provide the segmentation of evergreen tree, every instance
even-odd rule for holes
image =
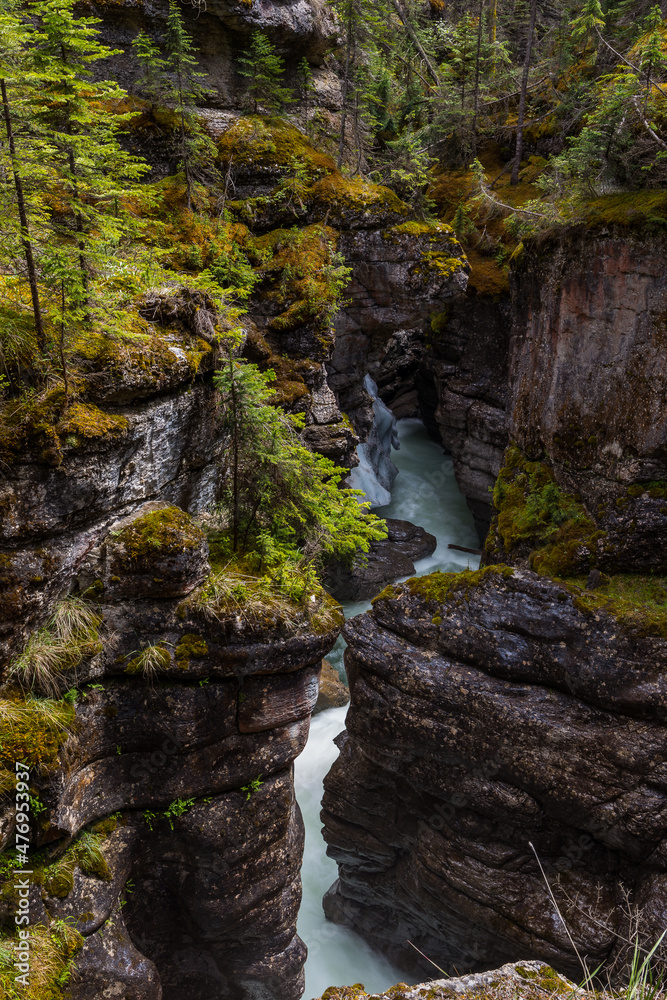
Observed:
[[[192,187],[197,167],[211,162],[215,155],[215,147],[204,131],[197,113],[197,104],[204,101],[208,93],[201,83],[206,75],[198,71],[192,40],[185,29],[180,8],[177,0],[170,0],[165,37],[166,65],[173,78],[170,99],[177,119],[180,159],[185,175],[187,204],[188,210],[192,210]],[[158,69],[154,60],[154,72]]]
[[[595,37],[597,33],[597,29],[604,25],[604,17],[601,5],[600,0],[584,0],[583,8],[580,15],[571,21],[571,30],[573,39],[579,42],[583,42],[585,52],[590,40]]]
[[[138,82],[142,93],[151,101],[151,114],[155,111],[156,106],[167,97],[170,89],[166,71],[166,62],[162,57],[159,48],[143,30],[132,42],[133,51],[140,67]]]
[[[265,568],[284,560],[319,566],[326,554],[351,561],[358,550],[368,551],[371,540],[386,536],[385,524],[367,511],[367,505],[359,505],[354,491],[339,486],[346,472],[324,457],[305,448],[297,435],[304,418],[290,416],[271,404],[273,372],[261,373],[255,365],[236,359],[232,344],[228,344],[227,362],[215,375],[215,382],[224,400],[224,416],[230,440],[226,470],[228,487],[222,500],[222,507],[229,521],[233,553],[252,551],[262,553]]]
[[[25,87],[29,62],[28,46],[35,40],[35,28],[21,14],[16,3],[6,0],[0,8],[0,89],[8,162],[4,167],[7,173],[11,174],[16,202],[16,217],[10,200],[7,206],[8,212],[4,216],[6,233],[14,220],[18,246],[5,242],[5,263],[15,258],[16,249],[20,247],[25,264],[30,290],[37,343],[40,352],[45,348],[45,333],[29,213],[30,202],[24,181],[25,164],[15,138],[15,115],[10,96],[14,88]]]
[[[260,104],[268,110],[277,113],[289,102],[292,96],[290,90],[281,84],[284,74],[284,66],[283,61],[266,35],[259,31],[254,31],[248,52],[239,59],[240,73],[248,82],[247,98],[253,111],[257,113]]]

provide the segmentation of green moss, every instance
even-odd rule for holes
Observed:
[[[332,209],[359,212],[366,214],[382,214],[388,211],[403,216],[409,213],[408,207],[388,188],[358,178],[346,178],[337,171],[322,178],[312,188],[312,194],[315,200]]]
[[[171,665],[171,657],[169,651],[165,648],[156,646],[150,648],[150,654],[152,666],[150,670],[155,671],[161,669],[165,669]],[[125,673],[131,675],[135,675],[146,672],[147,666],[147,658],[146,651],[142,651],[137,656],[130,660],[125,669]],[[105,715],[111,708],[111,706],[105,710]],[[117,714],[117,710],[113,714]]]
[[[0,767],[13,771],[16,760],[34,768],[42,770],[52,767],[57,761],[59,750],[66,740],[74,724],[75,712],[73,705],[65,701],[54,701],[47,699],[30,699],[26,701],[17,698],[16,700],[2,699],[0,703],[0,719],[3,727],[0,736]]]
[[[233,157],[234,166],[251,166],[286,170],[292,170],[295,158],[306,164],[312,177],[336,170],[334,161],[313,147],[305,134],[289,123],[279,118],[267,118],[256,115],[237,119],[224,133],[218,141],[218,156],[225,165]]]
[[[206,641],[200,636],[190,633],[183,636],[176,647],[175,653],[175,657],[178,668],[182,670],[188,670],[190,658],[200,659],[205,658],[208,654],[208,647]]]
[[[658,577],[639,574],[616,574],[610,577],[605,577],[602,585],[594,590],[586,589],[584,578],[565,579],[565,583],[573,597],[575,606],[586,615],[607,614],[614,618],[623,632],[636,637],[654,637],[667,638],[667,577]]]
[[[129,421],[126,417],[106,413],[92,404],[73,403],[58,426],[58,432],[61,436],[68,435],[74,435],[85,438],[116,438],[122,436],[127,430],[129,426]]]
[[[130,561],[135,562],[144,562],[158,555],[162,558],[167,558],[180,555],[190,550],[197,550],[205,540],[203,533],[186,512],[175,506],[171,506],[160,510],[147,513],[136,519],[119,533],[116,540],[123,545]]]
[[[528,461],[516,445],[510,445],[505,457],[505,465],[500,471],[493,493],[494,505],[497,511],[495,526],[506,552],[510,553],[519,545],[530,546],[529,564],[536,572],[553,576],[564,576],[581,570],[582,565],[593,563],[597,542],[605,533],[597,530],[596,526],[578,499],[560,490],[551,469],[545,463]]]
[[[475,571],[467,570],[457,573],[444,573],[440,571],[424,576],[410,579],[400,586],[406,589],[411,595],[418,596],[430,602],[444,603],[451,599],[455,594],[468,591],[483,584],[487,580],[494,577],[506,579],[512,577],[514,572],[511,567],[503,565],[491,565]],[[395,589],[400,595],[400,587]]]
[[[605,195],[587,202],[583,205],[588,227],[611,226],[618,228],[644,231],[650,228],[660,232],[667,227],[667,192],[661,189],[651,190],[644,189],[620,193]]]

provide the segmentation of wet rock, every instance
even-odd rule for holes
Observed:
[[[345,731],[338,740],[340,756],[326,778],[322,813],[329,853],[339,864],[339,879],[324,899],[330,918],[353,927],[413,974],[429,970],[406,944],[408,938],[443,968],[480,970],[529,952],[568,974],[577,977],[580,966],[569,938],[553,908],[531,844],[535,847],[579,949],[594,966],[618,953],[625,926],[624,893],[647,914],[646,937],[657,941],[666,917],[663,890],[666,874],[667,642],[658,635],[641,636],[605,610],[589,611],[563,586],[529,572],[490,567],[477,573],[426,577],[392,588],[374,603],[373,611],[347,622],[345,662],[352,696]]]
[[[325,582],[326,589],[338,600],[358,601],[374,597],[389,583],[415,572],[414,562],[433,554],[437,545],[437,539],[421,527],[404,520],[386,518],[388,533],[387,539],[372,542],[368,554],[350,571],[340,563],[329,567]]]
[[[349,689],[342,679],[334,666],[324,658],[322,665],[318,698],[314,710],[314,714],[333,708],[345,706],[350,701]]]

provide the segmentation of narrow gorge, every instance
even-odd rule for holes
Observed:
[[[667,19],[648,3],[495,2],[182,0],[0,1],[2,263],[0,278],[0,1000],[400,1000],[478,995],[485,1000],[541,1000],[554,994],[605,1000],[662,1000],[667,956],[667,243]]]

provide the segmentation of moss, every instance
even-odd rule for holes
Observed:
[[[195,634],[186,634],[181,639],[176,647],[175,653],[175,657],[178,668],[182,670],[188,670],[190,658],[200,659],[205,658],[208,654],[208,647],[206,642],[202,637]]]
[[[0,766],[13,771],[16,760],[32,768],[43,770],[50,768],[57,762],[59,750],[66,740],[75,721],[75,708],[68,702],[62,701],[56,702],[45,699],[14,700],[4,699],[0,702],[2,725],[0,738]]]
[[[202,530],[192,521],[190,516],[178,507],[171,506],[160,510],[144,514],[118,533],[117,541],[123,545],[130,561],[136,563],[145,562],[158,555],[162,558],[166,558],[178,556],[189,550],[197,550],[205,540]]]
[[[469,289],[475,289],[478,295],[493,297],[509,295],[510,288],[509,281],[509,267],[503,264],[499,264],[494,257],[484,256],[476,250],[466,247],[466,254],[467,260],[470,267],[470,272],[468,284]]]
[[[126,417],[107,413],[92,404],[74,403],[58,426],[58,432],[61,436],[66,435],[74,435],[85,438],[116,438],[123,435],[129,427],[129,421]]]
[[[590,200],[583,205],[587,227],[612,226],[619,229],[641,230],[654,229],[662,232],[667,226],[667,191],[660,189],[650,191],[644,189],[607,195]]]
[[[428,237],[432,240],[439,240],[444,235],[450,235],[455,239],[455,235],[451,226],[442,223],[432,222],[422,222],[411,220],[391,227],[383,231],[382,235],[384,239],[391,239],[396,236],[407,235],[417,237]]]
[[[153,662],[152,671],[161,669],[165,669],[171,665],[171,657],[169,652],[166,648],[152,647],[151,652]],[[146,657],[145,653],[141,653],[130,660],[125,668],[124,672],[129,675],[135,675],[146,672]],[[112,712],[115,716],[118,711],[113,705],[104,710],[104,715]]]
[[[587,616],[603,613],[613,617],[622,631],[634,637],[654,637],[667,638],[667,577],[658,577],[639,574],[616,574],[604,578],[602,585],[594,590],[585,589],[583,578],[566,579],[564,582],[573,596],[575,606]]]
[[[353,211],[357,212],[382,214],[388,211],[403,216],[409,213],[408,207],[388,188],[358,178],[347,178],[338,172],[323,177],[312,186],[312,194],[315,200],[332,209]]]
[[[221,161],[227,165],[233,155],[234,166],[250,166],[268,169],[292,170],[295,159],[303,161],[312,176],[336,171],[334,161],[313,147],[305,134],[299,131],[296,127],[281,119],[254,115],[237,119],[224,133],[218,141],[218,154]]]
[[[491,565],[475,571],[467,570],[457,573],[445,573],[437,571],[429,575],[410,579],[402,585],[411,595],[418,596],[429,602],[443,603],[451,599],[455,594],[468,591],[481,585],[490,578],[510,578],[514,572],[511,567],[503,565]],[[400,594],[400,587],[396,590]]]
[[[577,572],[594,561],[597,542],[605,533],[597,530],[596,525],[577,498],[560,490],[551,469],[545,463],[528,461],[516,445],[510,445],[505,457],[505,465],[500,471],[493,493],[494,506],[497,512],[495,526],[506,552],[510,553],[519,546],[530,547],[529,564],[536,572],[553,576],[563,576]]]

